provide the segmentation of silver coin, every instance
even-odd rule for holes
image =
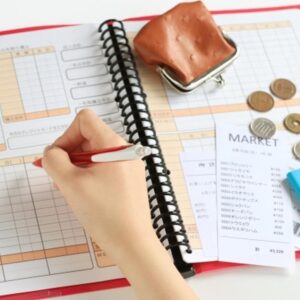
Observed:
[[[253,134],[257,137],[267,139],[271,138],[275,133],[276,131],[276,127],[274,123],[270,120],[266,118],[257,118],[250,123],[250,129]]]
[[[296,143],[293,147],[293,152],[296,158],[299,159],[300,159],[300,142]]]

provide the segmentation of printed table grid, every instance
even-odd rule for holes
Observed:
[[[59,192],[55,188],[43,169],[36,168],[31,164],[37,156],[28,156],[0,160],[0,206],[1,210],[0,217],[0,281],[5,281],[44,275],[49,275],[69,271],[82,270],[92,268],[93,264],[90,255],[88,240],[82,227]],[[94,249],[94,254],[99,267],[109,266],[113,264],[99,247]],[[68,261],[72,261],[75,254],[81,262],[73,267]],[[24,268],[24,273],[14,270],[17,263],[21,269]],[[66,257],[64,261],[58,264],[62,257]],[[26,271],[29,267],[33,272]]]
[[[70,109],[67,101],[66,94],[59,68],[55,50],[52,46],[41,48],[31,49],[6,53],[0,53],[0,66],[2,71],[0,75],[0,104],[3,121],[7,123],[61,115],[70,114]]]

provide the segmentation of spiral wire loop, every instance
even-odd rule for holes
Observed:
[[[171,251],[173,256],[175,264],[182,273],[191,273],[191,265],[185,263],[182,259],[179,247],[183,247],[187,253],[191,253],[191,249],[184,225],[169,176],[170,173],[166,166],[150,114],[146,100],[146,95],[143,90],[129,42],[122,21],[111,19],[102,23],[99,27],[100,39],[107,61],[116,93],[116,101],[121,111],[121,115],[124,119],[123,122],[126,127],[126,132],[129,136],[128,141],[131,143],[139,143],[152,148],[152,155],[144,158],[146,165],[146,178],[148,186],[148,191],[151,215],[153,222],[153,226],[159,239],[164,245],[166,249]],[[179,257],[180,262],[176,261]]]

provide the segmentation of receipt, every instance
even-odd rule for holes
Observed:
[[[288,169],[288,163],[282,158],[290,152],[290,147],[284,136],[279,133],[270,139],[263,139],[253,136],[247,127],[218,122],[216,125],[217,189],[218,242],[219,260],[229,262],[281,267],[291,267],[295,261],[293,239],[292,206],[290,196],[283,183]]]

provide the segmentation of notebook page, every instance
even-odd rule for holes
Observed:
[[[111,279],[124,277],[100,248],[92,242],[75,217],[59,192],[55,188],[43,169],[36,168],[31,164],[42,152],[44,147],[64,132],[73,119],[76,113],[85,107],[92,109],[119,134],[124,132],[111,81],[97,32],[97,26],[85,25],[16,34],[0,37],[0,106],[1,110],[0,153],[0,295]]]
[[[200,234],[201,230],[197,228],[196,215],[192,208],[191,201],[191,196],[188,191],[182,165],[180,161],[180,153],[187,150],[208,149],[215,147],[215,134],[214,125],[216,120],[226,120],[237,123],[247,124],[261,114],[249,109],[246,103],[247,95],[256,90],[263,90],[268,92],[271,81],[277,78],[287,78],[293,81],[299,89],[300,85],[300,33],[299,10],[288,10],[288,11],[216,15],[215,20],[237,44],[240,49],[240,55],[233,65],[224,73],[225,85],[221,88],[215,88],[211,83],[201,87],[188,95],[180,95],[163,82],[157,74],[138,61],[139,71],[146,94],[151,113],[168,167],[171,171],[171,178],[188,235],[193,251],[191,255],[183,251],[183,256],[187,262],[206,261]],[[297,142],[297,136],[284,130],[282,122],[286,115],[293,112],[299,112],[299,91],[292,100],[286,101],[275,100],[275,107],[262,116],[269,118],[275,122],[278,129],[283,130],[291,144]],[[136,22],[126,24],[131,39],[143,24]],[[287,156],[293,156],[290,152]]]

